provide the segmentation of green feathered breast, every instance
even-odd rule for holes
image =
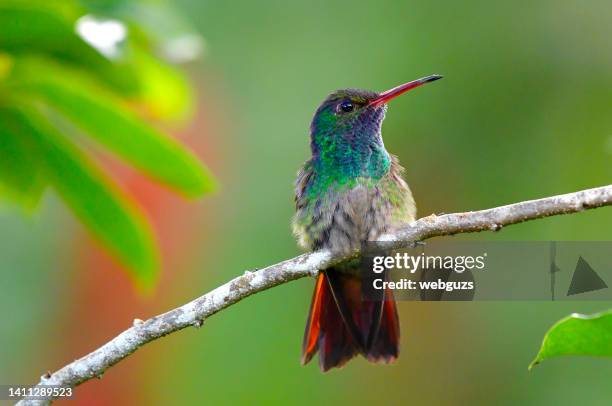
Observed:
[[[293,231],[303,248],[313,250],[325,248],[341,252],[349,252],[360,247],[362,242],[375,240],[379,236],[409,222],[414,221],[416,214],[416,207],[410,189],[402,177],[403,170],[395,156],[389,156],[390,162],[387,172],[376,178],[362,176],[352,177],[344,176],[335,179],[325,174],[319,173],[311,160],[307,161],[298,174],[295,191],[296,213],[293,220]]]

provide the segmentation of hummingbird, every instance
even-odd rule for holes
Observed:
[[[334,90],[317,108],[310,126],[310,140],[311,156],[299,170],[295,184],[295,199],[296,211],[292,224],[294,234],[302,248],[313,251],[326,249],[338,254],[345,255],[359,249],[365,241],[374,241],[383,234],[392,232],[416,219],[416,206],[410,189],[402,176],[404,171],[397,158],[385,150],[381,129],[389,101],[421,85],[441,79],[441,75],[432,75],[400,85],[381,93],[357,89]],[[397,310],[392,291],[386,290],[379,301],[364,299],[362,293],[358,264],[353,260],[322,270],[317,277],[302,344],[302,364],[307,364],[318,351],[320,369],[325,372],[332,368],[341,367],[356,355],[361,355],[371,362],[390,363],[396,360],[399,354],[400,328]]]

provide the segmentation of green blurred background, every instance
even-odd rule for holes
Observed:
[[[128,278],[95,244],[53,193],[47,193],[36,213],[28,214],[6,203],[0,209],[0,383],[33,383],[39,376],[89,352],[131,324],[133,318],[145,318],[185,302],[245,270],[280,261],[299,253],[288,226],[293,210],[292,183],[299,165],[308,157],[308,124],[317,105],[333,89],[348,87],[382,90],[431,73],[444,74],[444,80],[392,102],[383,131],[387,149],[401,158],[421,215],[477,209],[607,184],[612,180],[612,3],[604,1],[459,2],[355,1],[284,2],[280,1],[181,1],[176,4],[205,38],[205,57],[190,70],[198,100],[195,117],[185,130],[177,131],[217,175],[221,190],[194,203],[184,201],[120,169],[115,172],[151,218],[161,243],[163,264],[161,282],[153,295],[144,297],[135,291]],[[400,303],[403,353],[395,366],[373,366],[360,359],[323,376],[315,364],[300,367],[299,352],[313,281],[304,279],[253,296],[208,320],[201,329],[191,329],[154,342],[77,390],[76,404],[322,404],[355,403],[463,405],[611,404],[610,360],[579,358],[554,359],[527,373],[545,331],[555,321],[573,311],[590,312],[609,307],[610,303]],[[601,209],[575,215],[542,220],[468,238],[519,240],[605,240],[611,237],[612,211]]]

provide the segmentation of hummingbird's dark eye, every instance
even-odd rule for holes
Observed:
[[[353,102],[349,100],[344,100],[346,101],[342,101],[339,106],[339,111],[342,112],[346,113],[350,112],[354,110],[354,106]]]

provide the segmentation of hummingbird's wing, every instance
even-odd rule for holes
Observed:
[[[296,212],[293,218],[292,226],[294,235],[296,236],[301,247],[307,250],[314,249],[312,240],[307,232],[307,227],[313,222],[312,215],[309,208],[312,206],[312,197],[308,197],[308,191],[314,177],[314,172],[311,160],[307,160],[299,171],[295,184],[295,198]]]
[[[307,160],[298,172],[297,177],[295,183],[295,197],[296,211],[304,208],[307,202],[305,201],[306,197],[306,193],[311,183],[314,173],[312,165],[312,160]]]

